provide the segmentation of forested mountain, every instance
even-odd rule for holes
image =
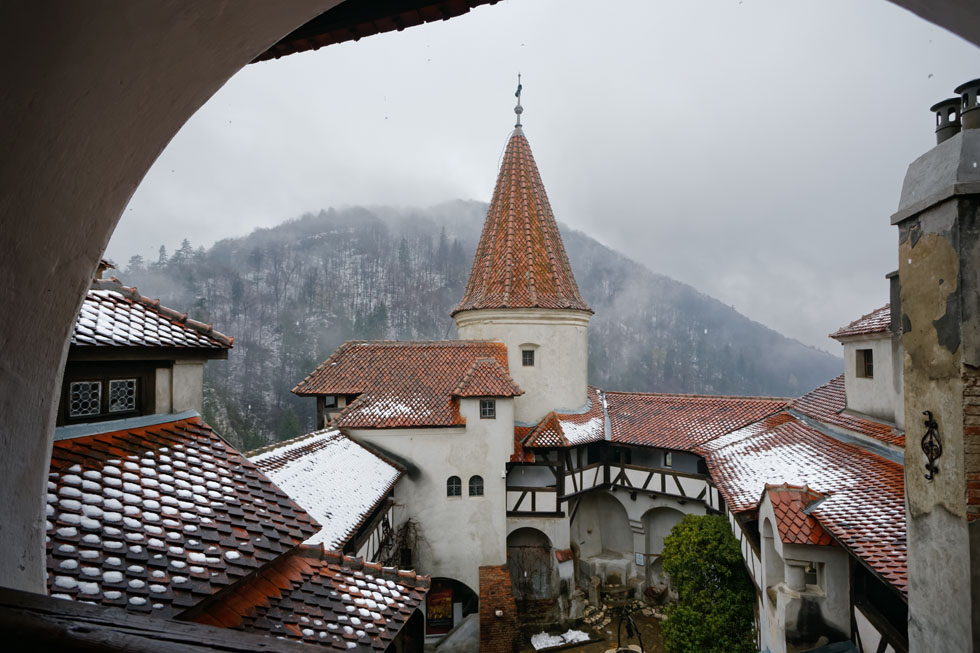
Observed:
[[[235,337],[229,360],[208,362],[205,378],[205,418],[235,445],[246,449],[301,434],[313,427],[314,400],[293,396],[289,389],[347,339],[442,339],[456,336],[449,312],[461,297],[487,207],[484,203],[458,201],[423,210],[384,208],[329,209],[195,251],[188,240],[170,256],[162,246],[157,261],[149,263],[134,255],[118,275],[123,282]],[[606,389],[664,392],[796,396],[824,382],[841,372],[841,359],[780,335],[691,287],[652,272],[585,235],[567,228],[561,230],[581,293],[596,312],[590,327],[590,382]]]

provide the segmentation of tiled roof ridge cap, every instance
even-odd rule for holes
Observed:
[[[67,425],[56,427],[54,437],[55,442],[83,437],[103,435],[117,432],[178,423],[184,421],[195,421],[205,424],[202,417],[196,410],[192,409],[178,413],[158,413],[134,417],[130,417],[114,420]]]
[[[847,325],[840,328],[828,335],[828,337],[836,339],[839,335],[848,335],[846,332],[860,322],[869,318],[875,314],[890,308],[890,302],[881,307],[877,308],[862,316],[852,321]],[[869,331],[866,333],[879,333],[889,330],[887,325],[883,328],[877,328],[873,331]]]
[[[399,582],[410,582],[414,588],[429,588],[432,576],[419,574],[414,570],[403,570],[392,567],[386,567],[379,562],[369,562],[359,557],[346,555],[340,551],[328,549],[322,543],[318,545],[310,545],[304,544],[297,547],[297,556],[320,560],[329,564],[335,564],[355,572],[372,571],[380,577]]]
[[[276,442],[260,447],[246,451],[242,451],[241,454],[247,458],[271,452],[283,447],[298,443],[304,440],[313,438],[319,435],[326,434],[332,431],[340,435],[340,430],[329,428],[325,428],[314,431],[286,440]]]
[[[233,347],[234,337],[223,334],[215,330],[212,324],[208,324],[189,318],[187,313],[183,313],[162,305],[158,298],[151,299],[141,295],[136,287],[128,287],[115,277],[93,280],[91,290],[114,291],[131,301],[147,306],[164,317],[183,326],[188,327],[197,332],[208,337],[229,348]]]
[[[611,395],[615,394],[622,395],[664,397],[689,398],[750,400],[757,401],[777,401],[788,402],[793,401],[798,398],[792,397],[756,396],[728,395],[711,395],[692,393],[667,393],[645,392],[615,391],[608,391],[602,391],[607,395]]]

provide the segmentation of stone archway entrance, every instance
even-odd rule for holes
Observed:
[[[553,598],[556,594],[553,547],[548,537],[538,529],[525,527],[516,530],[507,537],[507,559],[511,574],[515,600],[519,602]]]
[[[663,550],[664,540],[674,526],[684,517],[684,513],[675,509],[663,507],[650,509],[643,515],[642,520],[645,533],[646,561],[646,580],[649,585],[667,584],[667,580],[662,570],[662,560],[660,556]]]

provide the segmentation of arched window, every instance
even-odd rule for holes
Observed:
[[[482,477],[474,474],[469,480],[469,496],[483,496],[484,492],[484,483]]]
[[[451,476],[447,481],[447,497],[457,497],[461,496],[461,481],[460,477],[456,476]]]

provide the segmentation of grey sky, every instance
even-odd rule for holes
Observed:
[[[171,250],[186,236],[196,247],[329,206],[382,204],[424,206],[458,198],[489,200],[501,153],[512,124],[516,73],[524,74],[523,121],[557,218],[661,273],[690,284],[788,336],[839,354],[825,334],[887,301],[885,274],[896,267],[896,229],[889,225],[908,163],[935,144],[928,107],[980,72],[977,48],[883,0],[618,1],[601,4],[579,0],[509,0],[454,19],[246,67],[189,121],[150,171],[125,212],[107,253],[123,265],[133,252],[154,259],[160,243]]]

